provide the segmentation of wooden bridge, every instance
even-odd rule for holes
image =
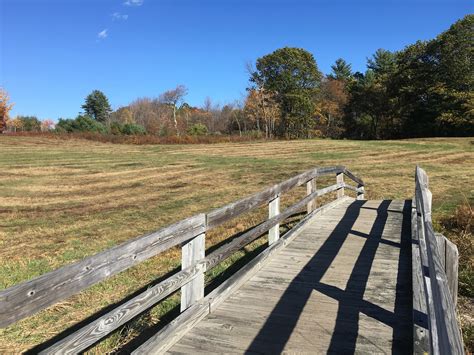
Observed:
[[[414,188],[416,194],[412,200],[364,200],[364,182],[345,168],[339,167],[313,169],[253,195],[208,213],[195,216],[0,292],[0,326],[5,327],[172,247],[182,246],[182,269],[171,276],[78,329],[38,346],[33,352],[62,354],[83,352],[118,328],[175,292],[181,292],[181,314],[135,349],[134,354],[165,353],[207,354],[212,353],[404,353],[463,354],[463,347],[455,311],[457,288],[457,248],[440,234],[435,234],[431,221],[431,197],[426,173],[421,168],[416,168]],[[269,218],[230,240],[219,248],[206,253],[205,238],[206,231],[265,204],[269,206]],[[205,295],[205,273],[262,235],[268,235],[268,246],[215,289]],[[280,212],[280,196],[292,189],[305,184],[307,193],[302,200]],[[301,210],[308,212],[294,227],[280,237],[280,224]],[[336,175],[336,184],[318,189],[315,181],[325,175]],[[336,193],[334,201],[319,206],[320,196]],[[345,192],[354,193],[355,197],[348,197]],[[344,177],[355,184],[345,183]]]

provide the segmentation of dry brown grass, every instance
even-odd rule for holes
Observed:
[[[154,144],[206,144],[230,142],[237,142],[256,141],[255,137],[248,135],[241,136],[235,135],[211,135],[193,136],[189,135],[173,136],[139,135],[122,135],[104,134],[92,132],[78,132],[70,133],[48,132],[5,132],[4,135],[19,137],[43,137],[51,139],[70,140],[84,139],[92,141],[106,143],[143,145]]]
[[[459,317],[462,327],[465,346],[468,353],[474,353],[474,225],[473,221],[474,217],[474,213],[472,203],[466,197],[465,201],[457,207],[452,215],[441,219],[441,224],[445,231],[445,233],[457,246],[459,253],[459,292],[458,311]]]
[[[209,145],[122,145],[75,139],[62,140],[45,137],[0,136],[0,271],[0,288],[8,287],[105,249],[136,236],[169,224],[185,217],[223,205],[315,166],[345,165],[364,179],[367,185],[366,197],[374,199],[411,198],[414,190],[414,165],[418,163],[428,172],[433,193],[435,218],[439,220],[452,214],[458,204],[465,200],[473,202],[474,146],[466,139],[434,139],[374,142],[321,140],[220,143]],[[0,331],[0,352],[17,352],[30,348],[105,307],[120,300],[179,266],[179,250],[173,250],[118,275],[34,316]],[[123,346],[141,331],[158,322],[177,302],[177,295],[156,308],[90,351],[103,352]],[[211,246],[264,219],[267,211],[261,208],[258,213],[245,216],[209,233],[207,244]],[[303,187],[282,199],[286,206],[305,193]],[[335,182],[332,176],[327,184]]]

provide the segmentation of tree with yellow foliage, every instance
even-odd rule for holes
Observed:
[[[0,87],[0,133],[3,133],[5,130],[9,112],[12,108],[13,107],[13,103],[9,103],[10,99],[8,93],[4,89]]]
[[[255,124],[258,131],[261,131],[261,121],[264,125],[265,135],[268,138],[273,137],[276,132],[276,125],[281,115],[279,104],[276,101],[273,93],[264,89],[251,89],[246,99],[245,104],[244,111],[248,119]]]

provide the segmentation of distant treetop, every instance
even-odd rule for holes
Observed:
[[[107,98],[104,93],[98,90],[94,90],[86,97],[85,102],[82,106],[86,114],[90,116],[99,122],[105,123],[108,119],[112,111],[111,107]]]

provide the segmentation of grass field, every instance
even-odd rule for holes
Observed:
[[[345,165],[366,181],[366,199],[412,198],[414,190],[414,164],[420,164],[430,176],[435,220],[439,221],[453,213],[457,205],[464,203],[474,204],[474,139],[435,139],[388,141],[342,141],[320,140],[256,142],[200,145],[153,145],[145,146],[105,144],[78,140],[65,141],[36,137],[0,137],[0,289],[8,287],[115,245],[136,236],[200,212],[208,211],[316,166]],[[172,250],[91,288],[34,316],[0,331],[0,352],[19,352],[51,337],[104,307],[119,300],[179,266],[179,251]],[[137,331],[156,322],[178,302],[176,294],[136,322],[111,336],[106,342],[89,351],[96,352],[115,349],[130,341]],[[219,229],[209,237],[209,245],[219,242],[231,233],[255,222],[252,218],[246,218],[229,230]]]

